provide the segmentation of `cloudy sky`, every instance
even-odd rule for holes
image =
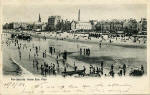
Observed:
[[[34,22],[38,20],[38,16],[40,12],[40,14],[43,22],[47,22],[49,16],[54,15],[59,15],[64,19],[73,20],[77,20],[78,16],[78,11],[80,8],[81,20],[86,21],[93,19],[95,20],[118,19],[125,19],[132,18],[139,19],[143,17],[146,17],[147,7],[145,4],[95,4],[76,4],[72,5],[68,4],[49,4],[45,3],[41,4],[37,4],[25,3],[27,4],[19,3],[20,4],[12,3],[6,3],[6,1],[3,5],[3,21],[4,23],[9,22]]]

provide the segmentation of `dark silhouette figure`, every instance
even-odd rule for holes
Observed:
[[[125,77],[126,71],[126,65],[124,63],[123,68],[123,73]]]

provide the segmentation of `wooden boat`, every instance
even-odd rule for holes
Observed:
[[[63,75],[71,75],[69,76],[76,74],[80,75],[84,75],[85,70],[79,70],[75,71],[70,71],[62,72]]]

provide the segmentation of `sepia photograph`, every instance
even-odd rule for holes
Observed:
[[[14,86],[13,81],[19,89],[20,81],[29,84],[46,81],[48,82],[45,84],[53,85],[52,89],[50,86],[44,84],[45,89],[40,92],[34,90],[35,88],[30,92],[23,91],[22,93],[31,94],[31,95],[39,93],[41,94],[39,95],[56,94],[88,94],[147,94],[149,89],[148,72],[147,51],[148,45],[148,4],[144,3],[113,3],[115,4],[107,3],[96,3],[98,2],[90,3],[77,3],[74,1],[68,3],[61,3],[62,1],[58,1],[59,3],[52,3],[52,0],[45,0],[40,4],[34,0],[28,1],[20,0],[11,0],[14,2],[5,1],[3,0],[2,13],[2,23],[1,42],[2,62],[1,60],[2,68],[2,81],[5,80],[3,93],[8,94],[7,90],[9,91],[13,91],[10,86]],[[56,88],[61,85],[62,85],[62,88]],[[87,2],[89,0],[83,0]]]

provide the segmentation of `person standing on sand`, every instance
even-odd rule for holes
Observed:
[[[36,61],[36,66],[38,72],[38,64],[39,64],[37,60]]]
[[[114,69],[113,71],[114,67],[112,63],[111,67],[110,72],[109,71],[110,76],[114,77]]]
[[[46,49],[45,51],[44,55],[45,53],[45,59],[46,57]]]
[[[19,49],[19,57],[21,61],[21,51]]]
[[[85,54],[86,49],[84,47],[84,56]]]
[[[54,63],[52,69],[53,67],[53,75],[55,75],[56,74],[55,65]]]
[[[111,68],[111,70],[112,72],[114,67],[112,63]]]
[[[93,66],[91,64],[90,66],[90,73],[91,75],[92,71]]]
[[[122,69],[119,65],[119,73],[118,71],[119,76],[122,76]]]
[[[41,75],[44,75],[44,68],[42,64],[41,67]]]
[[[123,73],[125,77],[126,71],[126,65],[124,63],[123,68]]]
[[[55,47],[53,50],[55,54]]]
[[[85,74],[86,69],[84,65],[83,68],[83,72],[85,76]]]

